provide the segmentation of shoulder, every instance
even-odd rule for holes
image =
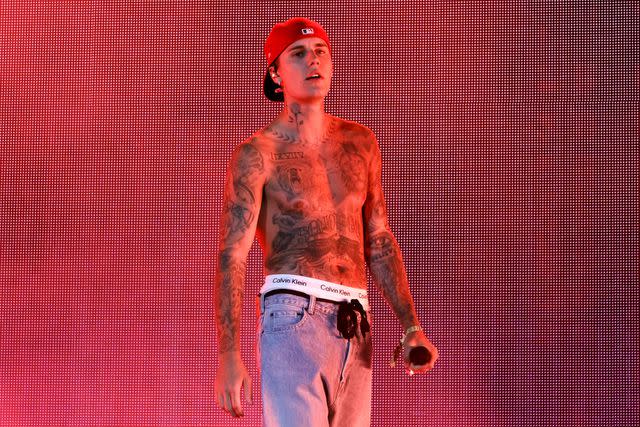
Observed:
[[[363,148],[368,152],[373,153],[379,151],[377,138],[374,132],[368,127],[357,122],[344,119],[338,117],[334,117],[337,121],[337,126],[338,130],[344,139],[355,143],[359,146]]]
[[[263,157],[268,153],[269,153],[274,141],[265,134],[264,129],[260,129],[247,138],[235,147],[234,152],[235,153],[247,155],[259,155]]]
[[[335,116],[331,116],[334,121],[336,121],[338,127],[342,132],[351,136],[366,137],[375,136],[372,130],[366,126],[357,122]]]
[[[231,156],[231,165],[240,169],[249,170],[256,172],[264,171],[264,144],[255,133],[237,145],[234,149]]]

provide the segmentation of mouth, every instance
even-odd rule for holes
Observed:
[[[314,73],[307,76],[305,80],[316,80],[323,79],[323,77],[318,73]]]

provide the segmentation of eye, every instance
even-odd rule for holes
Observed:
[[[302,57],[304,53],[302,52],[304,51],[300,51],[296,53],[295,52],[295,56]]]

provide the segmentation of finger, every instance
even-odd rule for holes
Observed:
[[[241,402],[241,398],[240,387],[236,387],[231,394],[232,403],[232,407],[237,417],[240,417],[244,415]]]
[[[226,411],[234,417],[237,417],[237,415],[233,408],[233,405],[231,395],[229,392],[225,392],[225,407]]]
[[[418,373],[422,373],[426,371],[426,366],[421,366],[415,367],[417,366],[410,365],[407,370],[407,371],[409,374],[411,376]]]
[[[415,365],[411,363],[407,363],[407,371],[412,375],[416,373],[423,373],[428,371],[432,369],[433,367],[432,363],[427,364],[423,365]],[[413,372],[413,374],[410,373]]]
[[[230,405],[228,402],[229,400],[227,396],[228,396],[228,394],[227,392],[223,392],[222,396],[223,406],[223,410],[224,408],[225,412],[230,413]]]
[[[407,370],[412,370],[415,372],[424,372],[433,369],[436,361],[438,359],[438,355],[437,350],[429,348],[428,350],[430,355],[428,362],[423,365],[416,365],[412,363],[409,357],[405,358],[405,363]],[[412,349],[408,349],[410,350],[406,354],[410,355]]]
[[[433,369],[438,358],[438,354],[437,351],[432,351],[432,355],[431,359],[427,365],[427,370],[429,370]]]
[[[252,382],[252,378],[248,375],[245,379],[244,385],[245,399],[247,399],[248,403],[251,404],[253,403]]]
[[[223,394],[221,393],[217,393],[216,396],[216,400],[218,405],[221,409],[225,409]]]

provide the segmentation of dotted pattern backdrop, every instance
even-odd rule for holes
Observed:
[[[211,292],[225,167],[234,146],[270,121],[282,106],[268,102],[260,92],[264,72],[263,43],[273,23],[300,15],[322,22],[332,40],[335,75],[326,106],[330,113],[368,125],[379,138],[384,162],[383,179],[392,227],[401,246],[421,321],[442,355],[434,372],[411,378],[386,363],[402,330],[371,283],[375,322],[373,426],[629,426],[639,424],[637,163],[638,159],[639,3],[618,1],[394,1],[369,0],[337,2],[287,1],[4,1],[0,4],[0,426],[230,426],[260,426],[259,392],[242,421],[233,420],[216,407],[213,390],[216,355]],[[250,254],[241,349],[256,385],[254,296],[262,282],[260,250],[255,246]]]

